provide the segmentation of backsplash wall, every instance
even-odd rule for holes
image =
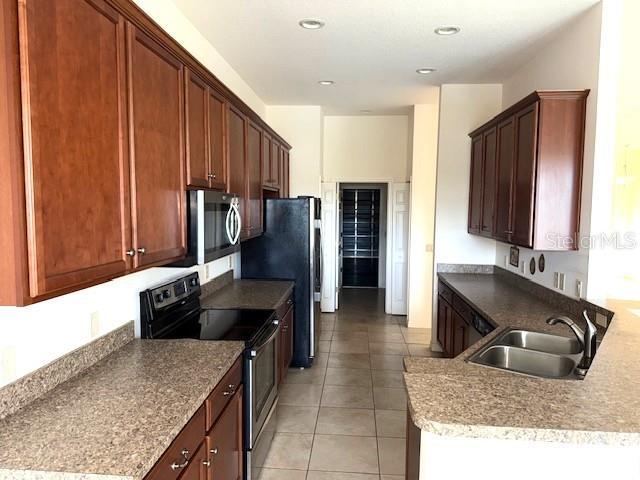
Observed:
[[[588,264],[588,252],[584,250],[563,252],[535,251],[530,249],[519,247],[520,253],[520,267],[515,267],[509,264],[510,245],[497,241],[495,265],[526,278],[538,284],[573,298],[578,298],[576,287],[576,280],[582,281],[582,298],[585,298],[587,290]],[[560,272],[565,274],[565,291],[554,288],[554,272]],[[541,254],[545,256],[545,269],[543,273],[538,270],[538,261]],[[535,258],[536,264],[536,274],[530,274],[529,265],[531,258]],[[524,273],[520,269],[524,261]]]
[[[135,273],[83,290],[25,307],[0,307],[0,388],[133,320],[136,328],[136,336],[140,336],[139,317],[139,292],[145,289],[175,278],[187,272],[199,271],[202,284],[232,269],[236,277],[240,275],[240,253],[238,252],[205,265],[187,268],[154,268]]]

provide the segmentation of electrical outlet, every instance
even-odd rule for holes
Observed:
[[[578,298],[582,298],[583,288],[583,284],[581,280],[577,279],[576,280],[576,286],[575,284],[576,289],[575,293]]]
[[[607,328],[608,324],[608,318],[607,316],[602,314],[602,313],[597,312],[595,320],[596,324],[604,328]]]
[[[558,287],[561,291],[565,291],[565,274],[563,273],[559,273],[558,283]]]
[[[91,338],[94,338],[98,336],[100,332],[100,312],[98,311],[93,311],[90,316],[90,320]]]
[[[509,257],[510,256],[506,255],[504,257],[504,267],[507,268],[508,268],[509,262]]]
[[[4,384],[12,381],[15,379],[16,369],[16,351],[15,347],[8,346],[6,347],[0,348],[0,380]]]
[[[554,272],[554,276],[553,285],[555,289],[559,288],[559,272]]]
[[[205,267],[205,280],[209,280],[211,275],[211,270],[210,272],[211,266],[210,264],[206,264]]]
[[[520,264],[519,269],[521,274],[525,275],[526,269],[526,265],[524,260],[520,262]]]

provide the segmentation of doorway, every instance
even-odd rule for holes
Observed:
[[[372,289],[385,288],[386,280],[386,234],[387,186],[383,184],[340,184],[339,221],[340,242],[339,249],[339,288],[368,288]]]

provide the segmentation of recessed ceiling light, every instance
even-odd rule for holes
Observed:
[[[420,68],[416,70],[416,73],[423,75],[429,74],[435,72],[436,70],[432,68]]]
[[[330,80],[322,80],[318,82],[321,85],[326,86],[333,85],[334,83],[334,81]]]
[[[456,34],[460,32],[460,28],[456,26],[440,26],[433,31],[437,34],[447,36]]]
[[[300,21],[299,20],[299,25],[303,28],[313,30],[322,29],[325,25],[325,23],[319,20],[313,19],[304,19]]]

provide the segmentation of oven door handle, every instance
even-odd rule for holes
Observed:
[[[279,330],[279,326],[278,325],[274,323],[274,326],[273,331],[266,340],[259,345],[252,348],[250,354],[252,358],[256,357],[259,350],[263,349],[266,345],[272,341],[273,341]]]

